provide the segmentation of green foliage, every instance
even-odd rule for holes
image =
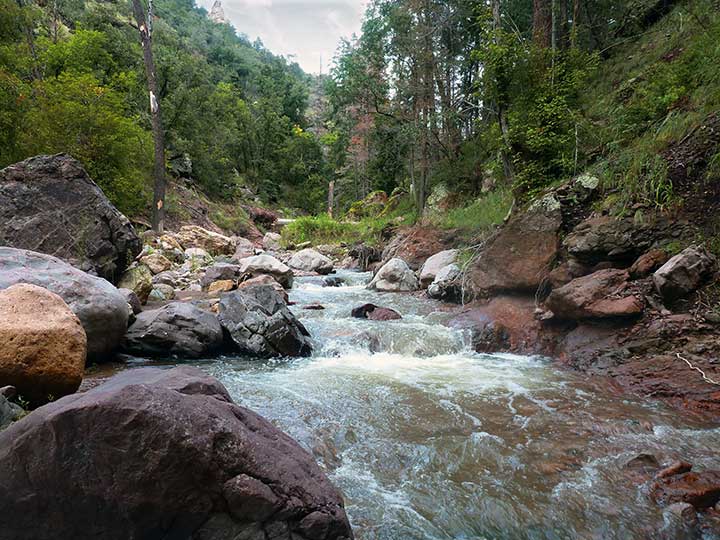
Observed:
[[[451,209],[442,215],[434,219],[434,224],[443,229],[455,230],[460,237],[466,240],[479,235],[501,224],[509,211],[512,204],[512,194],[506,190],[497,190],[486,194],[478,198],[466,206]]]
[[[150,168],[152,143],[149,134],[138,126],[136,120],[126,116],[122,97],[114,90],[101,86],[93,75],[64,73],[58,77],[36,82],[32,88],[35,97],[24,118],[26,126],[19,137],[20,145],[28,155],[47,153],[67,152],[81,161],[92,178],[101,186],[108,197],[124,212],[135,213],[141,210],[147,200],[145,196],[146,172]]]

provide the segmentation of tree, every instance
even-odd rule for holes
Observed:
[[[149,0],[148,13],[146,20],[145,12],[140,0],[133,0],[133,9],[141,41],[149,98],[154,146],[154,179],[152,221],[153,229],[158,233],[164,232],[165,196],[166,185],[165,174],[165,153],[164,134],[152,47],[152,36],[153,0]]]

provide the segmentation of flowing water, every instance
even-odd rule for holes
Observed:
[[[237,402],[256,410],[292,436],[314,455],[346,497],[347,508],[358,539],[577,539],[686,538],[665,524],[661,511],[647,499],[647,488],[631,480],[622,465],[641,452],[653,453],[662,464],[681,457],[694,463],[698,469],[720,467],[720,430],[703,427],[660,405],[626,399],[608,390],[606,385],[558,368],[545,359],[502,354],[476,354],[467,347],[467,336],[440,323],[449,315],[439,310],[439,304],[412,295],[375,293],[365,290],[368,274],[339,273],[349,285],[340,287],[321,287],[321,278],[298,278],[290,295],[295,313],[303,320],[317,344],[313,358],[268,362],[226,358],[198,364],[224,382]],[[378,322],[350,318],[350,308],[368,302],[393,308],[403,314],[403,320]],[[314,302],[326,306],[322,311],[303,310],[301,306]]]

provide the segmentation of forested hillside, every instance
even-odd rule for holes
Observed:
[[[637,204],[666,209],[688,201],[711,203],[718,193],[717,112],[720,102],[720,64],[718,3],[711,1],[604,0],[546,1],[371,1],[360,37],[342,44],[328,89],[335,147],[330,156],[340,174],[338,191],[353,200],[373,190],[391,191],[400,186],[413,193],[416,210],[423,212],[432,193],[450,209],[437,218],[437,225],[448,228],[464,227],[474,234],[485,224],[502,220],[514,200],[519,205],[548,186],[586,172],[601,181],[609,211],[625,212]]]
[[[119,209],[134,216],[147,210],[150,203],[152,152],[149,110],[141,48],[130,2],[108,2],[89,0],[26,1],[4,0],[0,1],[0,167],[39,153],[68,152],[81,161]],[[244,187],[265,202],[293,206],[308,207],[307,197],[294,194],[296,188],[317,184],[322,165],[320,148],[316,138],[305,131],[310,77],[295,65],[238,35],[230,25],[213,23],[191,0],[159,0],[154,3],[153,38],[160,100],[164,115],[167,167],[173,176],[191,179],[192,184],[210,197],[232,200]]]

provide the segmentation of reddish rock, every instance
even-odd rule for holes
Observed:
[[[390,243],[384,249],[382,255],[382,261],[387,261],[393,258],[399,258],[405,261],[412,270],[416,271],[420,269],[425,261],[433,255],[445,249],[447,244],[446,239],[440,230],[434,227],[423,227],[419,226],[408,229],[394,237]]]
[[[542,327],[534,317],[535,305],[533,298],[499,296],[483,304],[477,303],[469,306],[448,323],[453,327],[472,331],[472,346],[479,352],[549,353],[552,348],[551,341],[547,335],[542,336]]]
[[[622,270],[606,269],[580,278],[576,278],[564,286],[552,291],[546,302],[546,306],[559,318],[568,320],[585,319],[598,319],[639,316],[643,309],[643,304],[640,298],[633,294],[627,294],[625,285],[628,279],[628,273]]]
[[[277,221],[279,217],[277,213],[265,208],[248,206],[246,210],[250,216],[251,220],[256,224],[261,225],[266,228],[272,227]]]
[[[469,270],[469,281],[472,291],[478,296],[482,297],[501,292],[523,292],[534,293],[542,281],[549,274],[558,252],[558,236],[562,220],[558,202],[546,202],[544,198],[530,209],[515,216],[494,236],[488,240],[477,261]]]
[[[571,272],[569,265],[566,263],[564,263],[552,270],[547,276],[547,281],[549,282],[553,289],[559,288],[573,280],[575,276]]]
[[[144,368],[129,370],[84,393],[71,395],[38,409],[0,433],[0,473],[3,495],[0,499],[0,538],[18,540],[95,539],[114,540],[141,539],[278,538],[277,530],[285,531],[283,538],[301,538],[309,540],[337,540],[353,538],[341,497],[309,453],[261,416],[235,404],[222,384],[195,368],[179,367],[171,369]]]
[[[659,503],[665,505],[681,502],[691,504],[697,509],[711,508],[720,501],[720,471],[705,471],[700,473],[688,472],[659,479],[652,486],[650,492],[652,498]]]
[[[668,254],[663,249],[652,249],[639,257],[629,269],[630,278],[637,279],[646,277],[662,266],[669,258]]]
[[[362,318],[379,321],[384,321],[401,319],[402,317],[398,312],[392,309],[377,306],[369,303],[360,306],[353,309],[350,315],[355,318]]]
[[[669,466],[665,468],[658,472],[656,476],[658,479],[667,478],[672,476],[689,472],[692,470],[692,464],[682,461],[676,461]]]

